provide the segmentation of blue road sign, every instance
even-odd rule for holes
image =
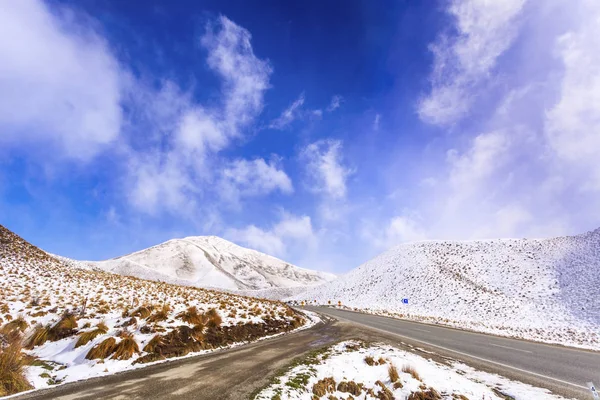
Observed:
[[[409,299],[406,298],[402,299],[403,304],[408,304],[408,300]]]
[[[596,389],[594,384],[591,382],[589,382],[587,383],[588,387],[592,393],[592,394],[595,400],[599,398],[599,395]]]

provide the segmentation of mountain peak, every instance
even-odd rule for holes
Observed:
[[[242,247],[218,236],[190,236],[182,238],[173,239],[147,249],[109,260],[91,263],[93,267],[124,275],[131,275],[146,279],[165,281],[178,284],[234,290],[250,290],[318,285],[334,279],[334,275],[297,267],[270,255]]]

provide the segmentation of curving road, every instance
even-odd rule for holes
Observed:
[[[269,380],[294,359],[314,349],[329,345],[341,340],[357,338],[373,342],[384,342],[419,354],[443,363],[448,358],[457,359],[476,368],[549,389],[568,398],[592,399],[584,384],[590,380],[600,382],[600,353],[592,352],[498,337],[330,308],[306,307],[326,316],[323,322],[312,328],[235,348],[150,366],[109,376],[71,383],[18,396],[17,399],[59,399],[63,400],[128,399],[163,399],[234,400],[249,399],[255,391],[268,384]]]
[[[430,349],[439,354],[466,361],[492,371],[517,379],[548,388],[565,395],[581,398],[592,398],[585,384],[590,381],[600,384],[600,353],[596,352],[509,338],[495,336],[432,325],[326,307],[306,307],[306,308],[335,318],[394,335],[415,346]]]

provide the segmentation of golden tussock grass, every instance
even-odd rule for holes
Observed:
[[[151,353],[155,352],[155,351],[158,346],[162,345],[164,341],[163,336],[159,335],[155,335],[144,347],[143,350],[144,352]]]
[[[5,396],[31,389],[32,387],[25,377],[23,369],[25,363],[22,356],[20,338],[16,338],[5,347],[0,349],[0,396]]]
[[[389,365],[388,370],[388,374],[391,382],[395,382],[398,381],[399,377],[398,371],[396,367],[393,365]]]
[[[153,308],[153,307],[149,305],[144,305],[146,306],[141,306],[132,312],[130,316],[134,317],[138,317],[142,319],[146,319],[147,318],[151,315]]]
[[[4,333],[8,333],[14,331],[24,332],[27,328],[29,326],[27,322],[23,317],[24,316],[19,315],[17,318],[13,319],[9,322],[7,323],[3,326],[1,331]]]
[[[39,323],[35,328],[33,332],[29,337],[24,347],[30,350],[36,346],[43,345],[46,341],[50,340],[51,336],[52,336],[51,331],[52,328],[48,325],[44,326]]]
[[[115,346],[113,355],[113,359],[122,360],[128,360],[135,354],[139,354],[140,352],[139,347],[132,334],[128,333],[126,334],[120,335],[124,338]]]
[[[171,310],[169,305],[168,304],[164,304],[161,308],[161,309],[155,312],[148,318],[148,322],[154,323],[164,321],[168,319],[169,314],[170,310]]]
[[[80,334],[76,343],[75,348],[85,345],[97,337],[108,332],[108,328],[104,322],[100,322],[93,330],[86,332]]]
[[[204,323],[203,318],[203,316],[199,314],[197,308],[194,306],[190,306],[187,310],[178,314],[177,317],[183,321],[192,325],[196,325],[200,323]]]
[[[104,359],[111,355],[114,352],[116,344],[116,339],[113,337],[109,337],[103,341],[92,348],[87,354],[85,358],[90,360],[97,359]]]
[[[419,381],[421,381],[421,378],[417,371],[416,371],[414,367],[407,365],[406,365],[402,367],[402,372],[410,374],[413,378]]]

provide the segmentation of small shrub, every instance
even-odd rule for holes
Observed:
[[[98,359],[104,359],[110,356],[114,352],[116,345],[116,340],[114,337],[110,337],[90,349],[85,358],[89,360]]]
[[[375,361],[373,357],[371,356],[366,356],[364,359],[365,363],[370,366],[371,366],[375,365]]]

